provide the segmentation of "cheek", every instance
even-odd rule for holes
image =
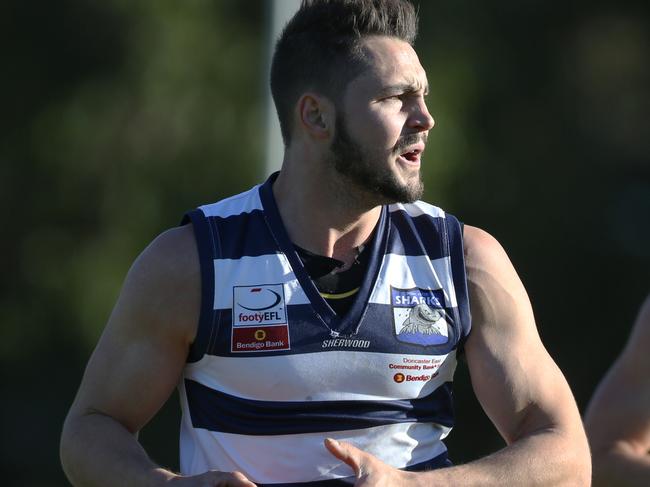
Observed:
[[[354,126],[359,129],[358,134],[359,140],[377,149],[390,150],[394,147],[401,134],[403,125],[403,121],[399,114],[389,114],[379,111],[372,111],[366,116],[365,121]]]

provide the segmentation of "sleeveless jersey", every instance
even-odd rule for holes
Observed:
[[[199,326],[179,387],[182,410],[180,449],[181,473],[196,474],[207,470],[240,471],[258,485],[347,485],[353,483],[352,470],[329,453],[322,444],[325,437],[348,441],[398,469],[423,470],[450,465],[443,440],[453,426],[451,386],[457,354],[471,329],[463,254],[461,225],[454,217],[424,202],[383,206],[366,273],[355,302],[344,317],[337,316],[323,299],[306,272],[283,225],[271,190],[275,175],[249,191],[189,212],[183,221],[193,224],[199,251],[202,285],[202,300]]]

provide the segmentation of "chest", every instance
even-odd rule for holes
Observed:
[[[210,353],[188,369],[191,376],[228,394],[251,399],[278,401],[359,400],[383,400],[424,397],[443,383],[451,381],[456,364],[455,353],[460,333],[455,308],[453,286],[445,260],[433,261],[424,256],[410,258],[384,254],[379,269],[364,295],[360,295],[356,316],[341,317],[325,315],[300,282],[283,253],[260,257],[236,264],[231,261],[214,265],[219,286],[215,288],[215,318],[218,322]]]

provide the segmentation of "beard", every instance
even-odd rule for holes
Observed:
[[[420,172],[415,177],[411,177],[404,183],[399,180],[397,176],[386,163],[386,155],[381,151],[372,152],[358,143],[353,141],[347,129],[344,116],[339,112],[336,119],[336,128],[331,147],[331,163],[336,171],[366,193],[379,204],[402,203],[411,203],[421,198],[424,187]],[[392,151],[392,155],[396,157],[406,148],[422,139],[426,140],[426,135],[418,134],[409,134],[399,139]]]

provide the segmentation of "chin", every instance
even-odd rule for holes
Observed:
[[[406,181],[400,181],[400,178],[394,176],[379,182],[375,188],[377,194],[381,195],[383,200],[382,203],[412,203],[418,200],[422,197],[424,185],[418,173]]]

